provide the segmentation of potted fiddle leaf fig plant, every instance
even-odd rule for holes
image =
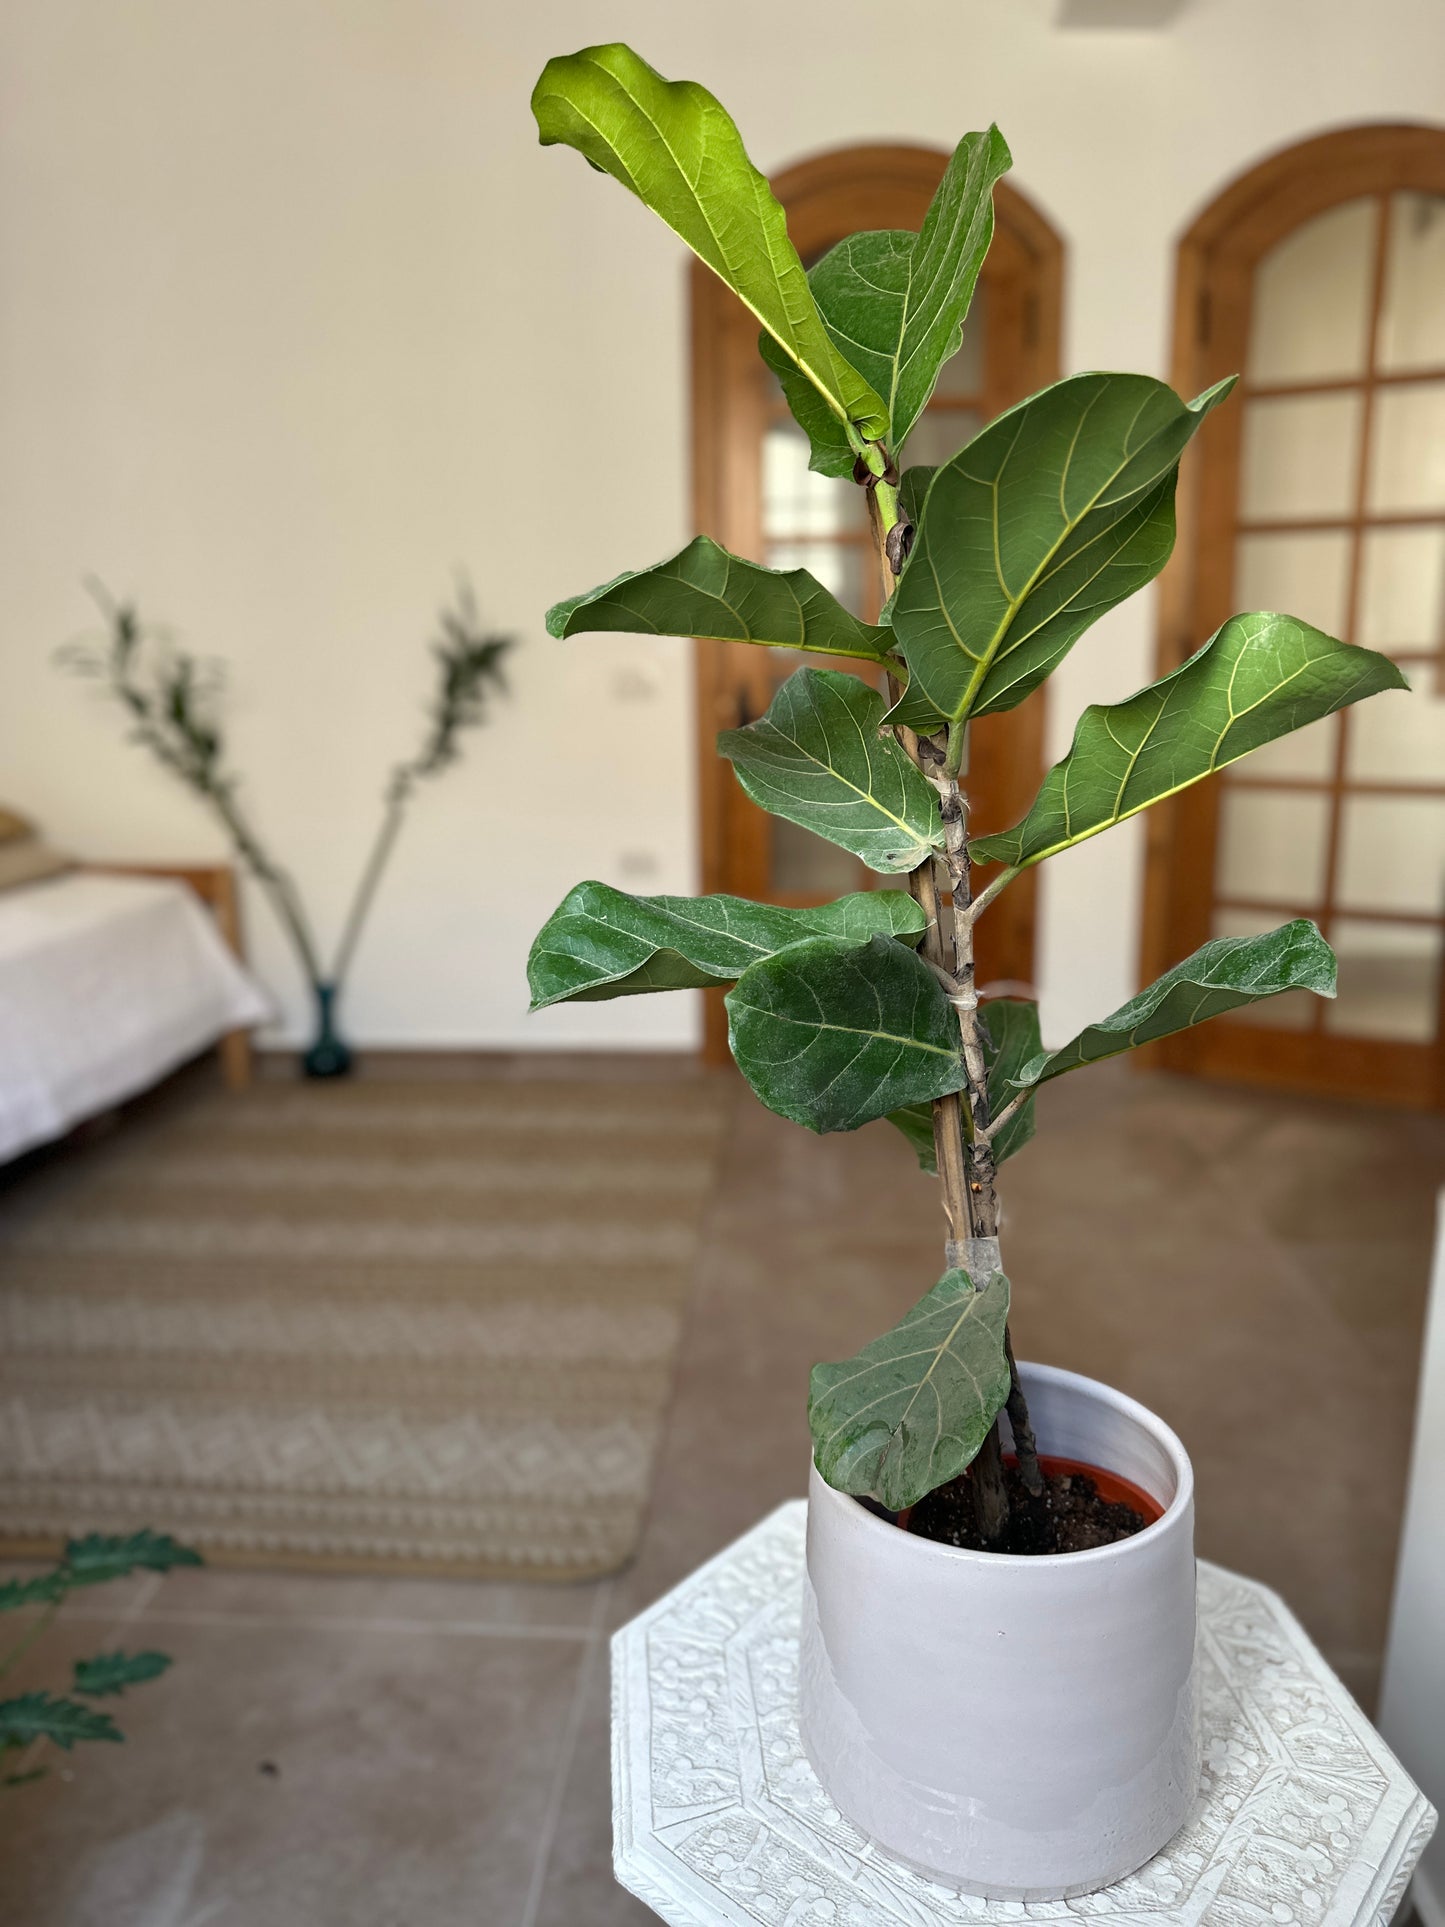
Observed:
[[[781,210],[722,105],[695,83],[669,83],[624,45],[608,45],[549,61],[532,98],[543,144],[569,144],[658,213],[758,317],[761,350],[810,442],[812,468],[866,494],[885,600],[880,623],[861,622],[804,569],[765,569],[700,536],[675,556],[555,605],[547,620],[554,637],[620,630],[748,642],[856,665],[796,669],[759,720],[721,734],[718,747],[755,803],[851,852],[891,884],[815,908],[784,908],[727,897],[636,897],[594,880],[574,888],[538,935],[528,967],[534,1005],[723,984],[736,1065],[764,1105],[818,1133],[892,1122],[937,1176],[947,1228],[941,1276],[894,1325],[848,1360],[816,1366],[799,1714],[807,1754],[835,1806],[888,1852],[975,1893],[1023,1900],[1097,1890],[1143,1864],[1179,1830],[1197,1792],[1191,1473],[1184,1447],[1154,1414],[1100,1382],[1014,1361],[999,1223],[998,1168],[1031,1139],[1036,1095],[1045,1083],[1222,1013],[1292,990],[1334,995],[1335,958],[1311,922],[1206,944],[1128,1002],[1048,1049],[1032,1002],[978,997],[974,932],[1019,875],[1280,737],[1404,679],[1392,662],[1276,612],[1236,615],[1175,671],[1124,701],[1090,706],[1020,823],[975,826],[965,794],[970,724],[1024,701],[1099,617],[1156,577],[1171,553],[1178,462],[1229,382],[1187,403],[1149,375],[1083,372],[1022,401],[937,468],[902,466],[908,436],[955,348],[993,229],[992,190],[1011,158],[996,128],[962,137],[918,232],[855,233],[804,272]]]

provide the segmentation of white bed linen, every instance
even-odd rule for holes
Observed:
[[[271,1015],[266,999],[223,941],[210,914],[187,886],[174,880],[75,872],[0,892],[0,1161],[63,1133],[74,1124],[146,1088],[230,1030],[260,1023]]]

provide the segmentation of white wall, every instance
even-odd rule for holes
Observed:
[[[1383,1734],[1436,1808],[1445,1810],[1445,1618],[1445,1195],[1442,1191],[1439,1205],[1436,1253],[1421,1367],[1411,1471],[1378,1719]],[[1445,1927],[1445,1837],[1438,1833],[1426,1851],[1414,1881],[1413,1899],[1425,1927]]]
[[[1436,0],[1376,0],[1368,10],[1307,0],[1195,0],[1166,32],[1060,32],[1051,0],[924,0],[891,11],[856,0],[558,0],[525,9],[489,0],[8,0],[0,29],[0,791],[77,851],[133,858],[220,853],[194,802],[121,742],[116,718],[50,666],[49,651],[88,619],[77,580],[92,569],[234,666],[233,742],[258,814],[331,929],[360,859],[384,767],[414,736],[427,618],[458,564],[471,570],[490,618],[521,635],[514,702],[416,811],[354,981],[348,1020],[363,1041],[497,1045],[687,1041],[696,1016],[684,997],[590,1006],[526,1020],[522,965],[530,934],[572,880],[590,873],[654,890],[691,888],[696,863],[688,648],[638,639],[552,644],[540,626],[550,600],[667,553],[689,535],[682,249],[635,202],[568,152],[537,148],[527,95],[547,54],[624,35],[668,74],[700,77],[732,107],[762,167],[855,139],[911,138],[943,143],[995,116],[1016,152],[1017,176],[1069,240],[1066,364],[1165,370],[1172,235],[1223,181],[1270,149],[1335,123],[1439,114],[1445,16]],[[1141,835],[1133,824],[1053,864],[1045,884],[1042,973],[1051,1034],[1106,1009],[1133,989]],[[1086,699],[1122,695],[1148,676],[1152,610],[1144,597],[1092,633],[1054,682],[1054,751]],[[298,985],[263,907],[250,904],[253,953],[295,1024]]]

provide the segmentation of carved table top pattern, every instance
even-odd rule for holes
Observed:
[[[1391,1920],[1436,1820],[1432,1810],[1275,1594],[1254,1582],[1201,1562],[1199,1581],[1204,1760],[1200,1801],[1192,1820],[1161,1855],[1125,1881],[1094,1895],[1058,1902],[990,1902],[935,1883],[887,1859],[832,1808],[800,1750],[795,1713],[797,1634],[804,1557],[805,1501],[785,1505],[616,1634],[613,1643],[614,1862],[618,1880],[673,1927],[946,1927],[999,1921],[1104,1921],[1123,1927],[1362,1927]]]

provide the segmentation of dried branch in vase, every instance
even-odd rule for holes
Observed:
[[[416,755],[393,768],[384,793],[383,813],[329,965],[326,961],[291,873],[273,859],[241,803],[241,779],[228,764],[221,708],[225,685],[224,666],[179,648],[168,631],[144,624],[135,605],[117,602],[101,585],[90,585],[108,625],[103,638],[87,638],[67,645],[57,656],[65,667],[97,680],[131,720],[130,740],[137,742],[201,798],[224,828],[238,859],[256,880],[289,940],[310,988],[316,1008],[317,1032],[301,1063],[309,1076],[343,1075],[351,1069],[352,1054],[336,1028],[337,1006],[366,921],[418,782],[435,777],[459,761],[462,734],[487,720],[491,698],[506,691],[503,660],[512,640],[484,632],[470,586],[463,582],[439,618],[439,634],[431,646],[436,680],[422,743]]]

